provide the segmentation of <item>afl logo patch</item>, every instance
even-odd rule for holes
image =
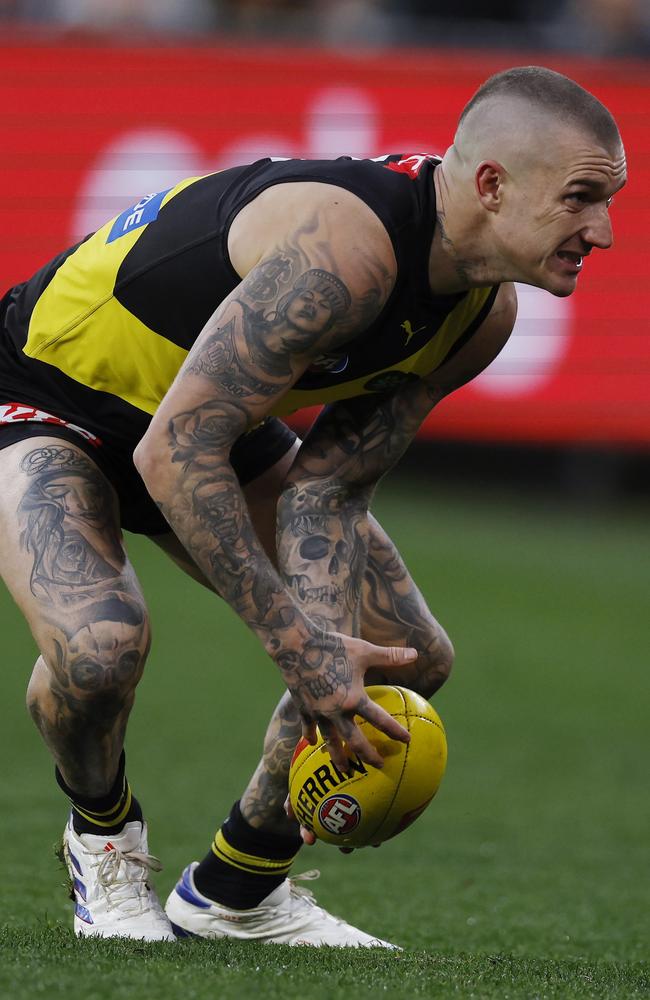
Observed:
[[[364,383],[364,389],[371,392],[377,392],[390,391],[396,389],[409,382],[418,381],[418,376],[410,372],[405,372],[397,370],[389,370],[374,376]]]
[[[356,829],[361,820],[361,808],[357,800],[348,794],[336,794],[328,797],[321,803],[318,813],[319,822],[329,832],[336,835],[342,835],[347,834]]]

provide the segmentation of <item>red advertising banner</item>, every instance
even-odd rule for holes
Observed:
[[[265,156],[332,157],[338,155],[373,156],[388,152],[443,151],[450,144],[459,112],[483,78],[507,66],[540,61],[573,77],[604,100],[618,119],[627,149],[630,181],[612,209],[616,242],[612,251],[594,253],[586,263],[576,294],[561,300],[535,289],[520,287],[520,315],[511,342],[486,373],[442,403],[423,430],[432,436],[480,439],[591,442],[648,446],[650,437],[650,255],[645,244],[650,227],[650,69],[641,64],[557,60],[528,54],[489,55],[388,51],[356,58],[307,50],[151,47],[121,48],[92,44],[15,44],[0,45],[0,127],[3,139],[0,166],[0,285],[2,289],[28,276],[49,257],[118,213],[144,193],[167,188],[180,178]]]

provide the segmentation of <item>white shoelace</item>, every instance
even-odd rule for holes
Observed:
[[[289,878],[290,888],[290,894],[295,897],[327,915],[327,917],[340,926],[346,923],[342,918],[323,910],[318,904],[311,890],[303,886],[296,885],[296,882],[309,881],[317,880],[320,876],[320,870],[316,869],[312,869],[300,874],[294,875]]]
[[[308,902],[313,906],[318,906],[311,890],[295,884],[298,882],[307,881],[314,881],[320,877],[320,870],[316,869],[312,869],[305,872],[291,876],[288,880],[290,885],[290,894]]]
[[[117,847],[108,852],[102,852],[97,862],[91,863],[91,867],[97,868],[97,881],[106,894],[106,905],[108,910],[115,909],[123,910],[118,919],[124,919],[143,914],[153,909],[151,902],[153,896],[147,883],[148,871],[162,871],[162,865],[157,857],[137,851],[122,852]]]
[[[312,881],[320,878],[320,872],[317,868],[300,874],[294,875],[289,878],[291,896],[296,897],[302,902],[307,904],[323,913],[338,926],[349,926],[345,920],[324,910],[318,905],[312,892],[305,887],[294,884],[300,881]],[[374,938],[378,946],[384,944],[380,939]],[[403,951],[400,947],[392,945],[391,947],[396,951]]]

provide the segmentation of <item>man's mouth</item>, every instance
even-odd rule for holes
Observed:
[[[561,259],[571,264],[579,271],[583,265],[583,255],[578,252],[567,250],[561,250],[557,252],[557,256]]]

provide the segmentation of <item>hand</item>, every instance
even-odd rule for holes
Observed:
[[[356,754],[371,766],[383,767],[382,757],[354,722],[354,715],[360,716],[391,738],[408,744],[410,737],[408,731],[368,697],[364,685],[365,672],[371,667],[395,667],[413,662],[417,657],[417,650],[410,648],[377,646],[361,639],[319,629],[311,624],[300,649],[282,650],[276,657],[288,688],[301,715],[303,737],[313,744],[317,741],[316,726],[320,729],[334,764],[341,770],[346,770],[348,754]]]

